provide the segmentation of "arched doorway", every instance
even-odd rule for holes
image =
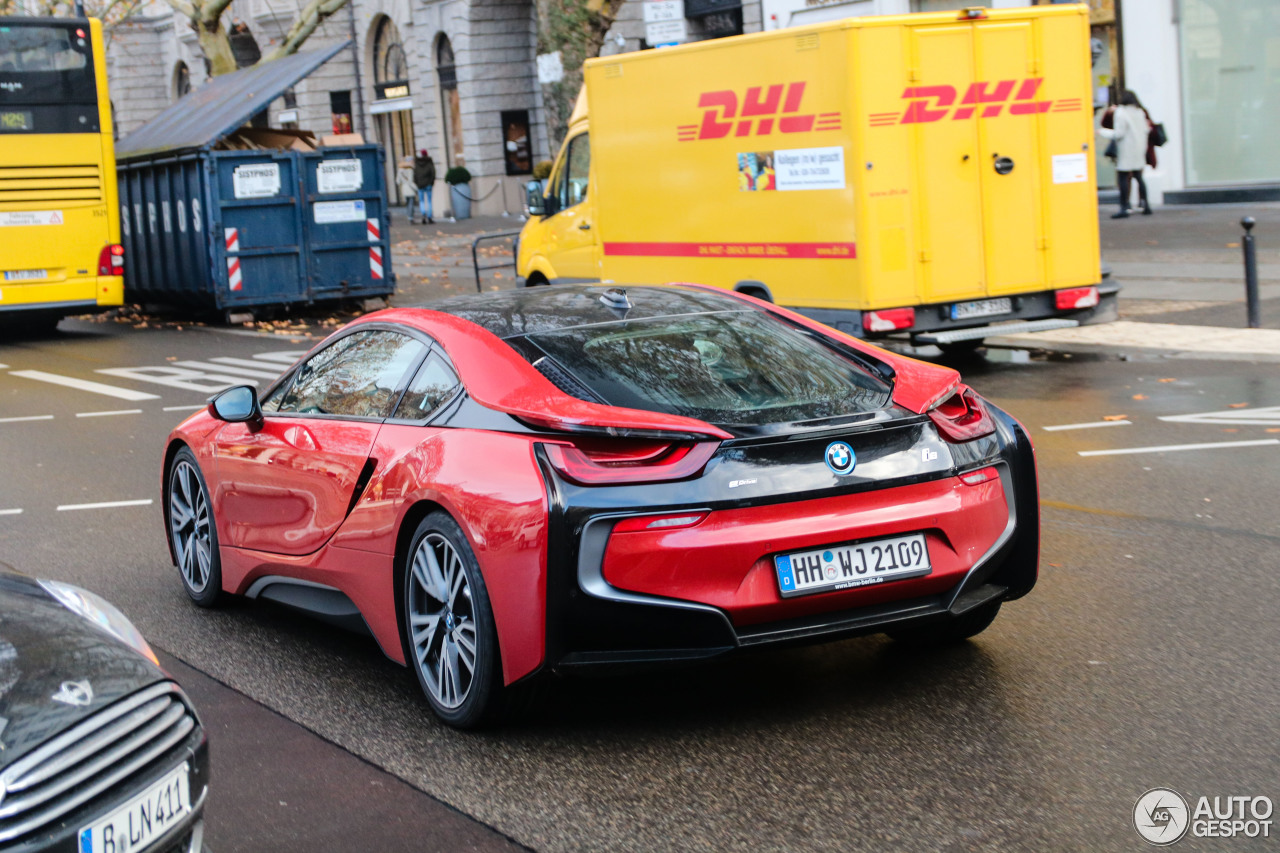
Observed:
[[[371,55],[376,99],[369,108],[375,119],[376,134],[386,153],[386,184],[401,205],[406,201],[403,190],[396,183],[395,176],[398,166],[407,158],[413,158],[415,144],[412,117],[413,104],[408,77],[408,64],[398,29],[389,17],[383,16],[375,23]]]
[[[446,166],[465,165],[465,157],[462,132],[460,103],[454,54],[449,38],[442,33],[438,36],[436,44],[436,68],[441,92],[442,118],[444,126],[445,158]]]

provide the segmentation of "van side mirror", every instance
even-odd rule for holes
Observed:
[[[246,423],[253,432],[261,430],[265,423],[256,390],[253,386],[241,385],[224,390],[210,399],[208,405],[208,413],[218,420],[230,423]]]
[[[526,183],[526,190],[527,198],[526,205],[529,216],[546,216],[546,200],[543,194],[543,182],[536,180]]]

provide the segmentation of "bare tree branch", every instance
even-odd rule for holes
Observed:
[[[348,0],[310,0],[299,13],[293,24],[281,43],[260,59],[260,63],[271,61],[297,52],[299,48],[321,23],[344,6]]]
[[[199,19],[199,13],[194,5],[186,0],[165,0],[168,4],[181,15],[191,21],[194,26]]]

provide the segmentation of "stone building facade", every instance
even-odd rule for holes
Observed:
[[[435,215],[448,215],[449,201],[442,177],[449,166],[464,165],[472,175],[473,214],[522,214],[525,184],[534,163],[555,156],[546,126],[536,60],[536,11],[532,0],[352,0],[309,37],[302,50],[311,50],[351,41],[349,46],[269,107],[268,125],[309,130],[321,135],[350,130],[384,146],[388,165],[387,184],[393,203],[399,200],[394,178],[396,162],[424,148],[430,151],[437,164]],[[123,137],[156,115],[184,93],[208,80],[202,53],[186,21],[157,0],[113,32],[107,51],[110,86],[118,134]],[[235,0],[222,20],[233,26],[233,48],[246,65],[280,39],[289,26],[296,7],[273,0]],[[706,13],[686,22],[688,40],[761,30],[760,0],[686,0]],[[601,50],[606,55],[648,47],[643,0],[628,0]]]

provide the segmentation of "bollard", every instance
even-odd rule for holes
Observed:
[[[1254,238],[1251,232],[1256,222],[1253,217],[1247,216],[1240,221],[1245,230],[1242,242],[1244,258],[1248,328],[1261,328],[1256,251]]]

